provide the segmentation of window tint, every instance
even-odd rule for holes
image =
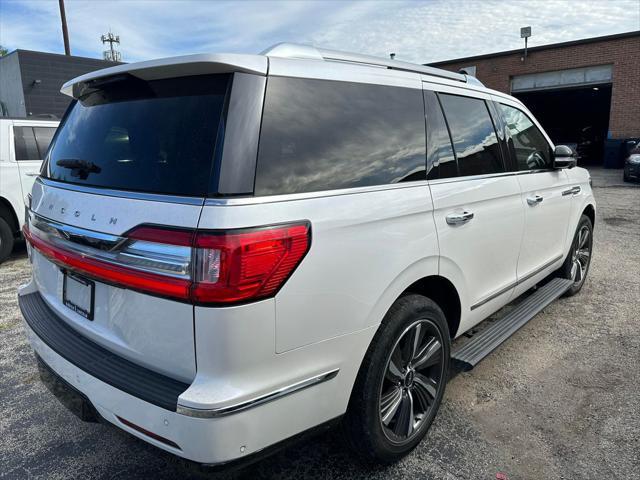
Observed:
[[[498,104],[501,111],[511,138],[514,155],[517,161],[518,170],[533,170],[551,168],[551,155],[550,146],[543,134],[525,113],[516,108],[502,104]]]
[[[50,143],[55,133],[56,127],[34,127],[35,138],[40,155],[39,158],[42,159],[46,153]]]
[[[255,193],[261,195],[292,193],[375,185],[426,179],[424,112],[421,90],[342,82],[274,77],[268,79],[258,158]]]
[[[505,171],[501,158],[499,146],[493,124],[484,100],[447,94],[438,94],[450,129],[458,164],[459,174],[463,176],[496,173]]]
[[[448,178],[457,176],[457,167],[449,134],[439,101],[435,92],[425,90],[424,95],[427,124],[427,153],[428,179]]]
[[[15,154],[16,160],[37,160],[41,159],[38,149],[33,129],[33,127],[15,126],[13,128],[14,136]]]
[[[193,196],[207,195],[213,165],[218,127],[221,120],[229,75],[204,75],[165,80],[145,81],[127,76],[118,77],[98,83],[78,92],[80,99],[71,107],[48,154],[45,175],[54,180],[79,184],[127,190]]]

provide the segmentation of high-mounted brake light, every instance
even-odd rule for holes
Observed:
[[[24,227],[24,236],[33,247],[62,267],[77,271],[92,278],[122,287],[202,305],[220,304],[225,305],[271,297],[281,288],[305,256],[310,246],[310,224],[306,222],[250,229],[221,231],[200,231],[144,225],[134,228],[126,234],[117,248],[106,252],[79,246],[29,226]]]

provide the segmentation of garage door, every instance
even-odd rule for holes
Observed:
[[[612,65],[600,65],[581,68],[531,74],[514,76],[511,81],[511,93],[541,90],[563,88],[609,83],[612,81]]]

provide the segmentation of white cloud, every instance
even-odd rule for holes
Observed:
[[[100,57],[103,49],[98,37],[110,29],[121,36],[121,50],[126,62],[173,55],[211,51],[257,52],[279,41],[298,41],[333,48],[387,56],[391,52],[397,53],[397,58],[420,62],[427,62],[521,47],[519,27],[532,25],[531,46],[640,29],[640,4],[637,0],[583,1],[540,0],[515,1],[481,0],[378,1],[350,3],[346,2],[258,1],[221,2],[189,0],[177,1],[125,0],[66,0],[66,8],[73,54]],[[0,0],[0,43],[11,49],[18,48],[62,52],[58,2],[54,0]]]

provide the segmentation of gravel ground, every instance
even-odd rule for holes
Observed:
[[[640,337],[638,333],[640,286],[640,187],[622,184],[620,171],[592,171],[598,207],[593,258],[590,274],[581,294],[552,304],[471,372],[458,374],[448,385],[444,403],[426,439],[410,456],[394,466],[370,470],[351,460],[335,430],[304,442],[230,476],[251,479],[276,478],[346,478],[494,479],[499,471],[511,479],[640,479]],[[25,339],[16,300],[16,287],[30,277],[24,245],[0,269],[0,478],[190,478],[217,478],[221,475],[195,473],[175,463],[171,457],[111,426],[82,423],[64,409],[39,382],[31,350]]]

